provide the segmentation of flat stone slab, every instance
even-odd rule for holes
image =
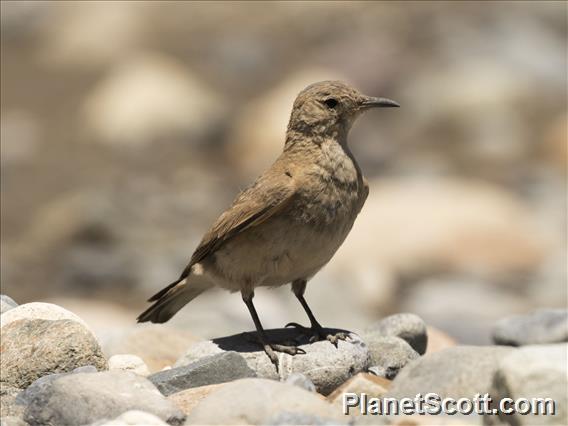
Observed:
[[[175,367],[184,366],[208,356],[229,351],[238,352],[258,377],[283,381],[294,373],[302,373],[314,384],[318,392],[327,395],[344,382],[357,373],[365,370],[370,364],[370,356],[368,348],[358,335],[343,330],[327,329],[331,333],[342,332],[349,333],[349,341],[339,341],[337,347],[328,341],[320,341],[313,343],[309,343],[309,337],[303,334],[299,330],[291,328],[267,330],[267,334],[271,342],[283,344],[296,344],[307,353],[292,356],[284,353],[278,353],[279,369],[277,370],[260,346],[251,339],[254,335],[250,333],[246,337],[244,333],[201,342],[191,346],[184,356],[177,361]]]
[[[150,375],[148,378],[160,391],[163,395],[168,396],[174,393],[191,388],[222,383],[244,378],[256,377],[256,373],[248,366],[244,358],[239,353],[232,352],[224,352],[203,358],[186,366],[182,366],[163,371]]]

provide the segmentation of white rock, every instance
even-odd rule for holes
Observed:
[[[138,425],[153,426],[167,426],[168,424],[155,415],[143,411],[135,410],[130,410],[121,415],[113,420],[107,421],[97,426],[134,426]]]
[[[55,304],[39,302],[33,302],[17,306],[0,316],[0,326],[2,328],[15,321],[23,319],[32,320],[39,319],[56,321],[54,320],[72,320],[78,322],[88,329],[90,329],[86,323],[79,317],[73,313]]]
[[[554,345],[542,345],[526,346],[512,351],[499,362],[497,370],[494,375],[492,395],[496,401],[506,397],[515,400],[522,398],[550,398],[556,401],[556,412],[554,416],[532,415],[524,415],[514,414],[512,418],[504,415],[504,419],[508,424],[523,425],[547,424],[551,425],[568,424],[568,408],[566,404],[568,397],[567,383],[568,379],[567,361],[568,359],[567,344],[556,344]]]
[[[120,354],[112,356],[108,361],[108,366],[110,371],[115,370],[130,371],[139,375],[148,376],[150,372],[147,366],[141,358],[135,355],[129,354]]]

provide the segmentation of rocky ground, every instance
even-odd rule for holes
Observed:
[[[300,346],[307,353],[294,356],[280,354],[277,369],[265,354],[243,334],[204,340],[181,335],[169,326],[137,325],[121,335],[122,347],[105,336],[97,336],[81,318],[57,305],[37,302],[19,305],[7,296],[1,295],[1,424],[6,426],[37,425],[203,425],[211,424],[290,425],[387,425],[458,424],[563,425],[568,422],[567,384],[568,310],[548,309],[502,319],[494,325],[494,345],[480,346],[460,345],[442,331],[429,326],[415,314],[398,314],[384,318],[334,345],[327,341],[311,342],[296,329],[274,329],[267,332],[274,341],[288,341]],[[547,397],[558,401],[555,416],[488,416],[476,415],[452,417],[406,416],[364,416],[352,409],[348,415],[343,414],[343,396],[345,392],[365,393],[370,397],[407,397],[434,392],[441,397],[460,398],[489,393],[493,399]]]

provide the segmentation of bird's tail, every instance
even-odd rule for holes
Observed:
[[[150,307],[138,316],[137,321],[141,322],[164,323],[174,316],[180,309],[192,300],[208,289],[211,286],[195,280],[193,275],[191,274],[184,278],[172,283],[150,298],[148,301],[154,302]]]

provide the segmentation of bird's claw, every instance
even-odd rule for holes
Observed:
[[[338,345],[338,341],[341,340],[345,341],[350,339],[348,333],[342,332],[338,332],[334,334],[328,333],[321,327],[313,327],[309,328],[302,325],[294,322],[290,322],[284,327],[293,327],[297,329],[302,333],[310,336],[309,342],[312,343],[319,341],[326,340],[333,344],[336,348]]]
[[[306,354],[305,350],[296,346],[292,345],[288,345],[272,343],[269,343],[264,339],[256,334],[244,333],[243,336],[247,341],[258,344],[262,346],[265,352],[278,371],[279,367],[279,361],[276,352],[285,353],[292,356],[300,354]]]

